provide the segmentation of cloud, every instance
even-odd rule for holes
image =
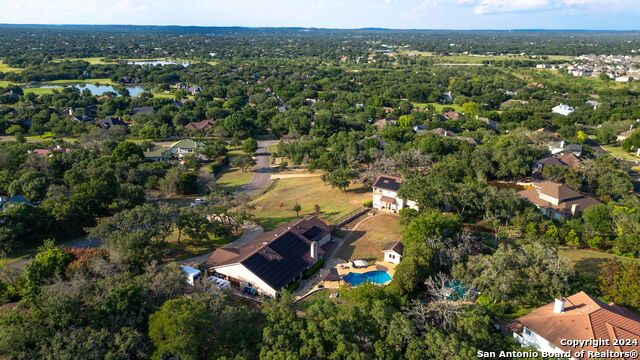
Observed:
[[[633,0],[456,0],[460,4],[466,4],[474,7],[474,13],[481,15],[485,14],[508,13],[522,12],[542,10],[567,9],[573,8],[591,10],[604,6],[621,10],[630,7],[634,4]]]

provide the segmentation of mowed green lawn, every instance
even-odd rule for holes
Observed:
[[[344,192],[325,185],[319,176],[311,177],[280,179],[274,189],[258,197],[254,202],[256,206],[256,215],[267,232],[284,223],[305,217],[314,215],[314,205],[317,204],[321,207],[319,217],[325,221],[332,223],[357,208],[362,206],[363,202],[371,198],[371,191],[359,185],[354,185]],[[302,209],[297,217],[292,208],[296,203],[300,204]]]
[[[627,261],[640,261],[639,259],[634,259],[596,251],[580,249],[560,248],[558,251],[559,256],[567,260],[569,266],[577,271],[586,273],[595,274],[599,273],[599,268],[602,263],[612,260]]]
[[[216,181],[216,186],[224,191],[233,192],[245,185],[249,183],[252,179],[254,175],[253,171],[242,172],[241,168],[232,167],[223,171],[220,177]]]
[[[57,84],[76,84],[83,83],[88,84],[111,85],[118,85],[118,84],[107,78],[92,78],[94,79],[89,79],[79,80],[75,79],[65,80],[57,80],[45,82],[44,84],[56,85]]]
[[[402,230],[399,216],[390,214],[382,214],[364,220],[351,235],[346,243],[344,243],[337,253],[335,257],[345,260],[351,261],[359,259],[370,261],[383,259],[382,249],[391,241],[400,241]]]
[[[36,95],[40,95],[53,94],[54,90],[62,91],[63,87],[56,87],[54,88],[23,88],[23,92],[26,94],[30,93],[34,93]]]
[[[636,156],[631,153],[626,152],[621,146],[601,145],[601,147],[611,154],[611,155],[615,157],[623,160],[636,161],[640,161],[640,158]]]
[[[430,105],[433,106],[438,113],[443,112],[442,109],[446,107],[450,107],[455,109],[454,110],[458,112],[462,112],[462,107],[458,105],[452,104],[427,103],[422,103],[412,102],[412,103],[416,108],[423,109]]]

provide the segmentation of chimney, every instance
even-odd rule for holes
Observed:
[[[575,203],[574,203],[571,208],[571,215],[575,217],[577,213],[579,208],[579,204]]]
[[[318,255],[317,242],[312,242],[310,246],[310,256],[314,261],[318,260]]]
[[[565,140],[562,140],[560,144],[560,147],[563,148],[565,147]]]
[[[565,298],[561,297],[555,299],[553,311],[555,313],[563,313],[565,308],[565,302],[566,302]]]

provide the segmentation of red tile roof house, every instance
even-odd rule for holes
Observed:
[[[640,352],[640,315],[612,303],[606,304],[582,291],[566,298],[560,298],[519,318],[513,323],[506,326],[513,332],[514,340],[524,346],[530,346],[551,354],[558,354],[558,357],[576,359],[591,359],[595,358],[610,359],[636,359],[630,355],[626,356],[622,353]],[[618,353],[623,356],[613,356],[612,352]],[[584,356],[580,353],[585,350]]]
[[[464,116],[464,114],[456,112],[457,111],[449,111],[447,112],[446,112],[441,115],[444,120],[457,120]]]
[[[535,184],[533,188],[524,190],[518,193],[519,196],[528,200],[538,207],[544,215],[559,220],[580,217],[583,211],[589,207],[596,205],[601,204],[598,200],[590,196],[581,194],[577,192],[565,185],[556,183],[549,181],[545,181]]]
[[[228,247],[216,249],[205,265],[209,273],[230,281],[233,286],[241,288],[248,287],[256,289],[260,294],[272,297],[277,297],[281,289],[293,282],[302,278],[302,273],[312,265],[322,258],[330,245],[332,228],[317,217],[312,217],[285,224],[272,231],[264,233],[249,243],[238,248]]]

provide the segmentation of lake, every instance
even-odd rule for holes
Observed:
[[[69,85],[76,88],[82,91],[87,88],[93,95],[101,96],[107,92],[113,92],[117,93],[113,86],[109,85],[82,84],[81,84],[74,85]],[[132,87],[127,87],[131,97],[135,97],[146,90],[140,86],[134,86]],[[60,88],[65,86],[55,85],[43,85],[38,88]]]

